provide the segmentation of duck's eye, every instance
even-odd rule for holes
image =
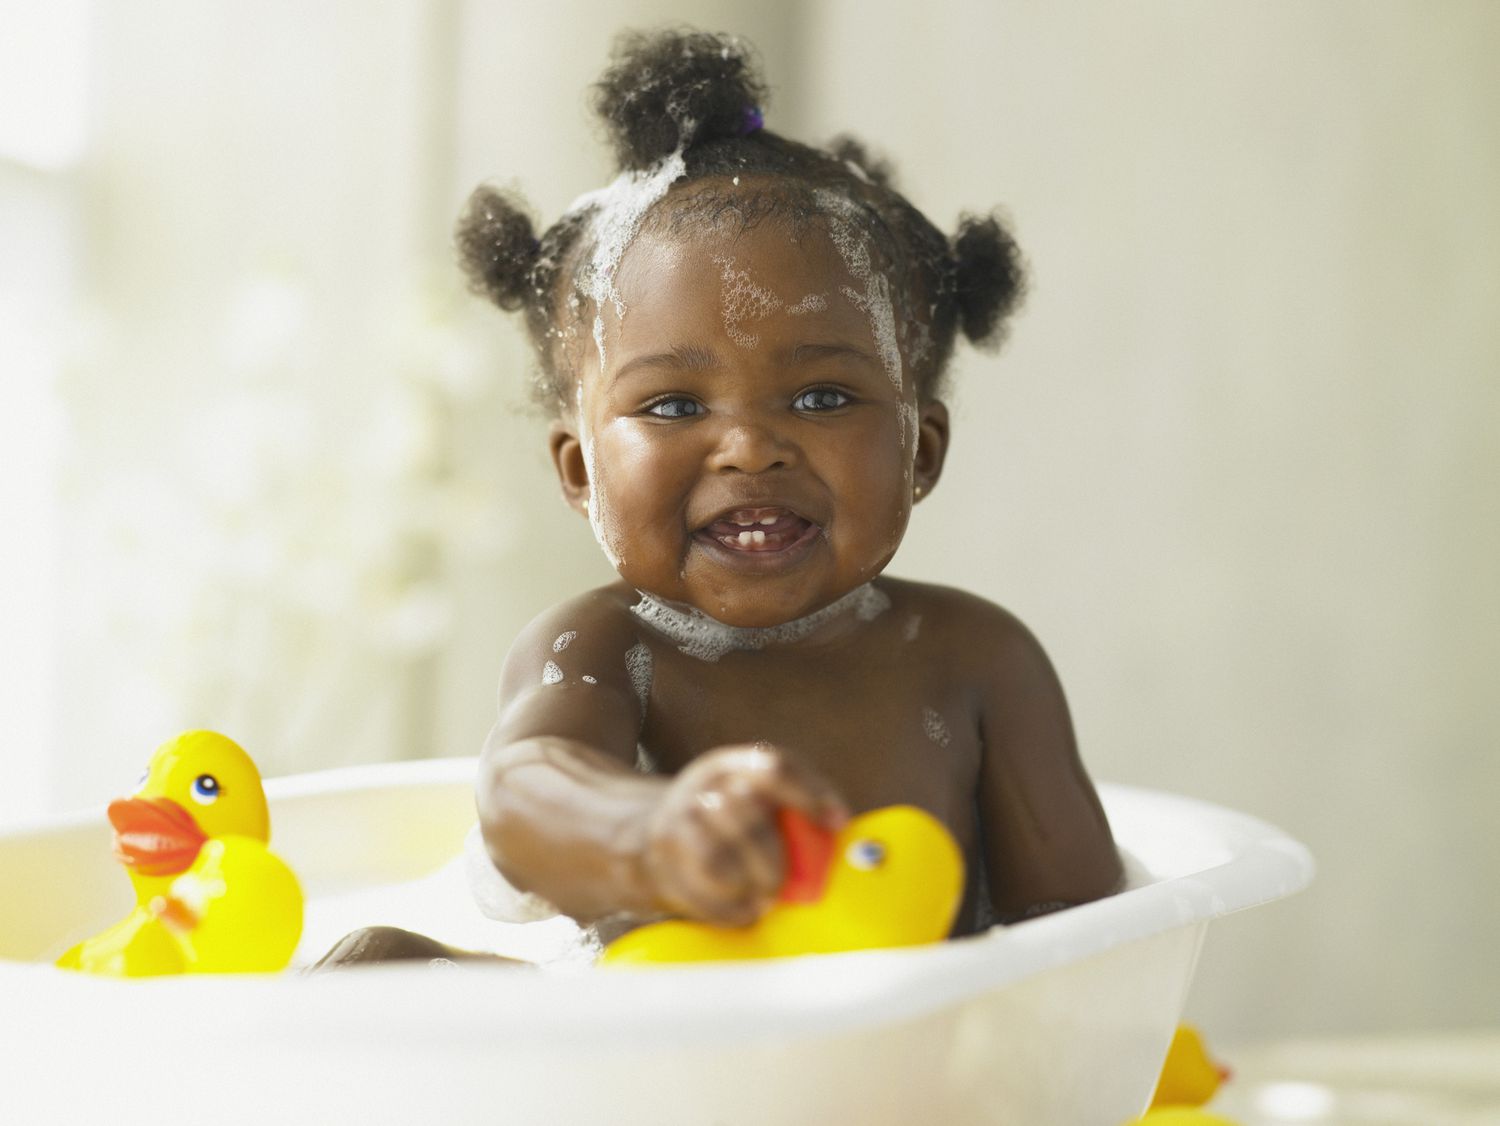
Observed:
[[[666,419],[676,419],[694,417],[704,412],[705,408],[695,400],[682,397],[675,397],[656,402],[647,408],[647,413]]]
[[[886,848],[881,842],[873,840],[860,840],[851,845],[846,855],[848,862],[852,867],[863,870],[872,870],[882,865],[886,855]]]
[[[850,400],[845,393],[835,388],[819,387],[803,391],[793,401],[793,409],[813,412],[835,410],[847,404]]]
[[[136,783],[136,790],[144,787],[150,776],[150,771],[147,767],[139,776]]]
[[[191,787],[191,793],[194,800],[201,804],[210,804],[216,801],[220,795],[220,784],[214,776],[209,774],[203,774],[195,778]]]

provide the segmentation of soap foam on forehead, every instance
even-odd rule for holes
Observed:
[[[729,626],[694,608],[680,609],[667,605],[646,592],[640,592],[640,600],[631,611],[648,625],[677,644],[679,652],[709,662],[715,662],[728,653],[737,650],[759,650],[771,645],[791,643],[805,638],[822,625],[847,612],[852,612],[861,621],[870,621],[890,607],[890,598],[868,582],[825,607],[801,618],[777,626],[761,628]]]
[[[809,292],[796,303],[783,302],[775,292],[753,280],[748,270],[738,268],[736,261],[732,256],[719,254],[712,257],[712,262],[720,268],[722,284],[722,299],[726,333],[734,343],[743,348],[754,348],[759,342],[759,336],[745,331],[741,326],[743,322],[761,319],[779,311],[795,316],[824,311],[829,307],[826,294]]]
[[[775,293],[753,281],[748,271],[736,267],[734,258],[724,255],[714,255],[711,261],[721,269],[723,311],[726,333],[735,344],[743,348],[753,348],[759,343],[759,336],[740,329],[742,321],[763,319],[781,307],[782,303]]]
[[[811,312],[822,312],[828,308],[828,301],[826,295],[821,293],[808,293],[796,304],[786,305],[785,310],[789,315],[798,316]]]

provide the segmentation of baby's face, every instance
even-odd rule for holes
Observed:
[[[759,627],[780,624],[815,611],[875,577],[891,559],[906,527],[916,486],[930,487],[941,467],[947,416],[938,402],[919,408],[911,378],[894,347],[889,314],[882,320],[871,277],[855,277],[827,235],[814,225],[798,235],[774,220],[737,235],[698,230],[691,234],[640,233],[620,262],[616,284],[626,313],[606,303],[602,319],[604,363],[592,347],[583,359],[576,409],[553,429],[553,451],[567,496],[590,517],[596,535],[625,582],[668,601],[688,604],[729,625]]]

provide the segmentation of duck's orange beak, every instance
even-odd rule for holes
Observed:
[[[193,862],[207,837],[184,808],[167,798],[135,798],[116,800],[108,805],[107,816],[114,829],[114,856],[123,865],[146,876],[172,875],[186,870]]]
[[[778,825],[786,854],[786,875],[778,897],[780,901],[791,903],[811,903],[822,899],[830,871],[836,834],[815,823],[800,812],[789,807],[782,807],[778,812]]]

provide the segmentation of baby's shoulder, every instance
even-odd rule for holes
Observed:
[[[946,586],[885,577],[879,585],[891,600],[892,624],[910,641],[920,641],[943,650],[949,661],[981,663],[989,667],[1042,655],[1040,645],[1026,625],[1009,610],[972,592]]]
[[[959,588],[887,577],[879,580],[878,586],[890,599],[892,611],[898,619],[918,619],[919,628],[966,633],[977,638],[987,636],[999,637],[1025,631],[1025,627],[1010,611],[982,597]]]
[[[559,603],[537,615],[515,636],[507,658],[507,666],[521,664],[529,668],[539,661],[561,662],[559,655],[567,653],[570,663],[581,656],[620,655],[634,647],[640,640],[637,620],[629,609],[640,597],[622,584],[613,584],[589,591]]]

